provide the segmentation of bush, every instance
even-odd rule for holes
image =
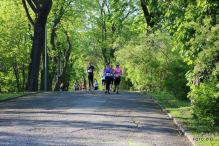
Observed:
[[[192,67],[187,65],[186,63],[179,59],[180,60],[175,61],[170,64],[171,69],[169,74],[164,80],[164,90],[168,91],[173,92],[174,96],[178,99],[185,100],[189,99],[187,97],[187,93],[191,90],[190,89],[187,85],[186,87],[187,81],[187,80],[185,76],[186,72],[192,68]]]
[[[130,87],[130,91],[134,91],[134,87]]]
[[[194,104],[193,111],[194,113],[200,121],[201,122],[205,124],[213,126],[218,125],[219,125],[219,89],[216,81],[211,81],[212,82],[208,81],[204,83],[201,83],[200,87],[198,86],[194,86],[192,92],[195,96],[194,100]]]

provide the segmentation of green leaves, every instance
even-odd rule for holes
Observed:
[[[120,62],[121,66],[126,69],[127,76],[131,81],[137,89],[150,90],[161,90],[163,89],[164,77],[166,77],[170,71],[170,65],[169,67],[170,62],[174,62],[175,58],[176,59],[170,49],[174,46],[171,43],[170,37],[168,33],[166,32],[162,32],[158,31],[154,33],[156,34],[150,34],[147,38],[144,33],[142,33],[137,36],[133,36],[131,40],[118,51],[116,53],[117,62]]]
[[[32,42],[30,35],[34,33],[29,29],[28,25],[28,21],[23,10],[21,2],[4,0],[0,2],[0,23],[1,21],[0,30],[0,52],[2,55],[0,59],[2,60],[0,60],[4,67],[5,71],[3,72],[2,73],[1,77],[2,82],[0,83],[5,87],[2,87],[1,92],[16,91],[17,89],[16,85],[17,79],[16,81],[15,75],[14,68],[18,66],[22,66],[21,68],[17,69],[19,74],[20,74],[20,85],[24,85],[23,79],[22,72],[24,69],[24,74],[25,76],[27,65],[28,67],[30,49]]]

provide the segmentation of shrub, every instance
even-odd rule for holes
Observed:
[[[219,125],[219,84],[215,81],[211,80],[210,82],[209,80],[201,84],[199,88],[199,86],[193,86],[192,94],[196,95],[195,96],[194,100],[194,104],[193,111],[194,113],[200,121],[201,122],[212,126]]]
[[[168,76],[164,79],[164,90],[168,91],[173,92],[174,96],[178,99],[185,100],[189,99],[187,97],[187,93],[191,90],[190,89],[187,85],[186,87],[187,81],[187,80],[185,76],[186,72],[192,68],[192,66],[188,66],[186,63],[179,59],[175,61],[170,64],[170,72]]]

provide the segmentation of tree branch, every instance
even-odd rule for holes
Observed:
[[[151,15],[150,15],[146,6],[144,2],[141,0],[141,3],[142,9],[144,13],[145,18],[148,26],[150,26],[151,28],[155,25],[154,24],[153,22],[150,22],[152,18],[151,19]]]
[[[31,8],[34,12],[36,15],[37,11],[37,10],[33,4],[31,0],[27,0],[27,1]]]
[[[126,19],[129,15],[130,14],[131,14],[138,10],[139,9],[134,9],[133,11],[129,11],[123,19]]]
[[[27,7],[25,0],[22,0],[23,6],[25,10],[26,14],[28,18],[28,19],[32,25],[33,26],[34,26],[34,22],[30,15],[28,10]]]
[[[109,5],[106,5],[108,10],[108,13],[111,14],[109,7]]]
[[[52,0],[45,0],[47,1],[44,0],[44,2],[43,6],[44,6],[48,9],[45,10],[46,16],[47,17],[51,9],[53,1],[52,3]]]
[[[33,0],[34,3],[37,9],[41,8],[40,7],[40,4],[38,0]]]

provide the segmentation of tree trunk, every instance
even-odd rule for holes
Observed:
[[[52,91],[53,90],[52,86],[53,88],[53,76],[50,75],[46,77],[48,78],[47,82],[47,91]]]
[[[43,46],[43,44],[45,37],[45,26],[46,20],[44,19],[37,18],[35,23],[34,32],[34,37],[33,42],[30,59],[29,66],[28,78],[27,83],[27,91],[38,91],[38,82],[39,72],[40,58]]]
[[[45,43],[44,41],[44,45],[41,55],[41,83],[40,90],[43,91],[45,90]]]
[[[35,14],[36,18],[35,17],[35,21],[33,21],[29,13],[25,0],[22,0],[23,5],[28,18],[32,25],[34,25],[34,35],[32,47],[31,52],[29,65],[29,69],[27,83],[26,90],[29,91],[38,91],[38,81],[39,73],[40,57],[42,50],[45,38],[45,26],[47,19],[47,17],[51,9],[52,5],[52,0],[48,0],[40,1],[42,0],[27,1]]]
[[[152,29],[154,27],[155,23],[150,21],[153,19],[153,16],[149,14],[149,12],[146,5],[145,4],[142,0],[141,1],[141,6],[144,13],[144,16],[148,26],[150,26]]]
[[[84,76],[84,83],[86,86],[86,76]]]
[[[104,10],[104,6],[106,1],[105,0],[102,2],[101,13],[102,24],[101,33],[102,38],[101,42],[102,40],[101,45],[101,49],[102,53],[105,63],[107,63],[108,62],[107,57],[106,53],[107,55],[107,50],[105,42],[106,40],[106,25],[104,16],[105,14],[103,8]]]
[[[17,88],[17,92],[20,92],[20,88],[19,77],[19,73],[17,68],[15,67],[13,67],[16,78]]]
[[[62,56],[62,52],[60,50],[58,60],[58,64],[57,68],[58,66],[57,73],[57,78],[61,73],[61,64]]]
[[[25,70],[24,66],[25,67],[23,62],[22,72],[23,78],[23,82],[22,89],[24,93],[25,85]]]
[[[64,80],[65,79],[67,67],[70,54],[71,48],[71,44],[66,30],[64,33],[68,44],[68,48],[65,52],[65,56],[64,54],[65,57],[64,66],[62,70],[62,72],[58,77],[57,82],[56,80],[54,91],[59,91],[60,85]],[[66,86],[65,84],[64,86]]]

